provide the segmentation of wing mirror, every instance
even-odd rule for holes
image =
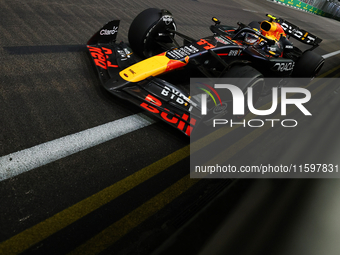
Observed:
[[[215,16],[214,18],[213,16],[212,21],[214,21],[215,25],[219,25],[221,23]]]

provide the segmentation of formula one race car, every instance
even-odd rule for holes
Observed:
[[[119,26],[119,20],[110,21],[88,41],[87,46],[97,70],[103,87],[112,94],[129,101],[152,113],[189,136],[200,118],[192,113],[199,110],[199,102],[195,100],[183,86],[178,86],[166,79],[171,76],[183,77],[175,73],[195,69],[204,77],[247,77],[247,82],[241,84],[240,89],[245,92],[252,85],[254,98],[259,98],[265,85],[256,81],[261,77],[307,77],[312,78],[316,76],[324,64],[324,59],[312,51],[317,47],[322,40],[314,35],[297,27],[286,20],[268,15],[270,21],[251,22],[247,25],[238,22],[238,27],[222,25],[216,17],[212,19],[215,24],[210,27],[213,35],[197,40],[178,32],[173,16],[169,11],[151,8],[143,11],[131,23],[128,34],[129,45],[123,42],[116,43],[116,38]],[[290,42],[290,37],[312,47],[303,52]],[[175,38],[183,38],[183,44],[181,47]]]

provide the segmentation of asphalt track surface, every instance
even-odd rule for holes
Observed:
[[[189,178],[189,140],[175,130],[149,116],[138,108],[108,94],[101,88],[94,69],[84,46],[89,38],[105,23],[114,18],[122,20],[118,38],[127,42],[128,25],[138,13],[149,7],[166,8],[175,16],[179,31],[197,39],[210,34],[211,17],[216,16],[225,24],[247,23],[253,20],[262,20],[267,12],[284,18],[325,39],[316,52],[323,55],[340,50],[339,22],[295,10],[265,1],[201,1],[87,1],[33,1],[29,2],[0,0],[0,56],[0,155],[1,159],[0,206],[0,254],[149,254],[154,250],[210,200],[233,182],[229,180],[201,180]],[[260,156],[276,158],[282,155],[292,142],[277,130],[267,134],[260,134],[248,140],[234,140],[236,136],[225,146],[238,153],[236,142],[241,141],[242,154],[249,153],[249,164]],[[322,73],[326,77],[339,77],[340,55],[328,57]],[[22,161],[5,171],[4,164],[9,165],[16,160],[16,153],[43,144],[48,147],[37,147],[37,162],[27,163],[31,158],[30,154],[20,155]],[[323,88],[319,93],[321,102],[327,103],[332,89]],[[93,140],[85,130],[93,130],[98,137]],[[51,153],[58,156],[46,160]],[[76,140],[61,140],[71,136]],[[80,144],[78,149],[69,145]],[[266,150],[270,139],[270,151]]]

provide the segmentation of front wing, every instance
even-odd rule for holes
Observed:
[[[105,89],[114,95],[129,101],[154,115],[179,130],[186,135],[189,136],[200,120],[198,103],[191,99],[188,93],[173,85],[159,78],[151,76],[136,82],[131,82],[121,77],[122,70],[129,70],[129,67],[137,62],[132,50],[124,42],[118,43],[115,42],[119,24],[119,21],[112,21],[107,24],[96,34],[89,40],[87,47],[98,73],[101,83]]]

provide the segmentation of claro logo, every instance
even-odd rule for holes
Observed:
[[[112,30],[107,29],[103,29],[100,31],[100,35],[112,35],[118,32],[118,26],[116,27],[114,26]]]

